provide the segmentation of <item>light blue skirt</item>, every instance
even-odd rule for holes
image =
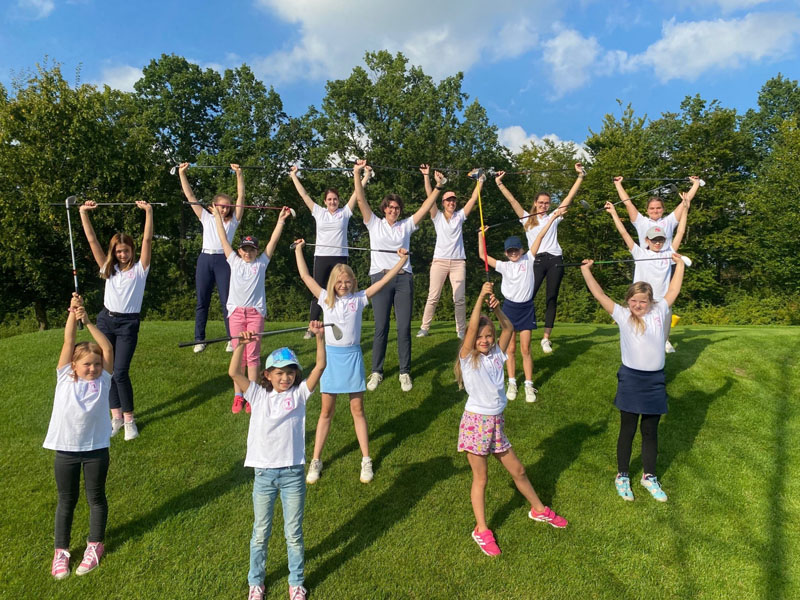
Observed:
[[[331,394],[364,392],[366,388],[364,364],[360,345],[346,346],[332,346],[326,344],[327,364],[321,378],[321,392]]]

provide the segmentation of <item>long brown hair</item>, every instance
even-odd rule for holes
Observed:
[[[117,244],[123,244],[128,245],[131,249],[131,256],[130,263],[134,265],[135,259],[136,247],[133,238],[129,235],[125,233],[117,233],[113,235],[110,241],[105,263],[101,269],[101,277],[106,280],[116,274],[114,269],[119,263],[115,251]]]
[[[493,349],[497,342],[497,334],[494,322],[486,314],[481,314],[479,320],[477,330],[478,334],[485,326],[491,326],[495,342],[490,351]],[[459,353],[454,364],[454,372],[456,381],[459,389],[464,389],[463,382],[463,376],[460,363],[461,359],[461,349],[459,349]],[[472,369],[477,368],[479,358],[482,353],[473,345],[469,357]],[[475,341],[477,343],[477,335]]]
[[[544,196],[551,200],[551,195],[546,192],[539,192],[536,196],[531,208],[530,215],[524,224],[524,228],[526,231],[531,229],[539,225],[539,219],[538,210],[536,207],[536,202],[540,197]]]
[[[627,290],[625,296],[625,302],[627,303],[630,298],[636,294],[641,293],[645,293],[648,297],[649,306],[652,307],[653,301],[653,291],[652,287],[648,282],[640,281],[630,285]],[[630,320],[633,324],[635,332],[640,335],[641,335],[645,332],[646,326],[643,320],[631,311]]]
[[[75,345],[71,362],[74,364],[87,355],[92,354],[100,355],[102,364],[103,358],[103,352],[101,347],[95,342],[81,342]],[[74,365],[72,374],[73,380],[77,381],[78,377],[74,370]]]

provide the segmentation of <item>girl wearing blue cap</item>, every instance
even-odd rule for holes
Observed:
[[[561,206],[552,213],[554,218],[548,220],[540,230],[527,253],[523,253],[521,240],[517,235],[507,238],[504,245],[507,261],[498,261],[490,256],[486,257],[487,263],[503,276],[501,287],[501,292],[505,298],[502,308],[503,312],[510,320],[514,328],[514,332],[519,332],[520,348],[522,354],[526,402],[535,402],[537,390],[533,386],[533,361],[530,349],[532,330],[537,328],[534,304],[533,300],[535,281],[533,265],[535,256],[543,239],[553,223],[566,212],[566,207]],[[513,334],[506,351],[507,356],[506,365],[509,380],[506,395],[509,401],[517,398],[516,369],[516,335]],[[484,259],[484,244],[480,237],[478,245],[480,259]],[[483,237],[483,231],[478,234]]]
[[[249,331],[241,332],[239,339],[240,343],[234,350],[229,367],[229,375],[244,392],[244,397],[251,407],[252,411],[248,434],[245,466],[255,468],[253,495],[254,521],[253,532],[250,544],[249,600],[264,600],[267,548],[271,534],[274,506],[279,494],[281,499],[289,569],[289,596],[295,600],[306,599],[304,584],[304,544],[302,528],[306,490],[305,473],[305,427],[306,401],[315,389],[326,366],[326,356],[323,324],[318,321],[311,321],[308,328],[316,337],[316,364],[305,380],[296,354],[290,348],[281,348],[272,352],[266,360],[265,367],[259,382],[252,382],[240,372],[239,366],[245,346],[256,340],[256,333]]]

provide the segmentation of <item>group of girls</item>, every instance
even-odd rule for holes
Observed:
[[[438,284],[430,289],[437,300],[445,277],[450,274],[455,296],[463,287],[459,280],[463,250],[460,229],[484,181],[478,180],[472,198],[460,212],[448,192],[441,212],[434,208],[445,177],[435,172],[436,187],[430,188],[428,166],[421,166],[428,198],[413,216],[401,221],[402,199],[391,194],[381,203],[385,218],[378,219],[367,206],[362,179],[367,163],[358,160],[354,168],[354,194],[346,208],[339,208],[336,191],[326,190],[326,210],[313,206],[318,229],[351,218],[353,200],[357,201],[370,234],[370,249],[396,250],[396,259],[371,252],[370,286],[360,292],[352,269],[343,262],[315,261],[315,272],[331,271],[324,283],[309,274],[303,254],[305,240],[295,240],[297,271],[316,300],[325,323],[313,318],[307,329],[317,342],[317,363],[304,380],[296,354],[287,347],[271,352],[260,372],[260,338],[265,318],[264,275],[291,210],[284,206],[262,255],[254,236],[243,236],[236,253],[230,243],[241,215],[234,212],[229,198],[217,196],[208,213],[196,204],[204,231],[204,263],[223,255],[230,272],[225,303],[233,349],[229,370],[235,389],[233,412],[251,411],[245,466],[255,468],[253,499],[255,517],[250,552],[249,599],[263,599],[267,548],[276,498],[281,496],[288,553],[290,599],[305,599],[303,525],[306,483],[316,483],[322,472],[322,455],[339,393],[349,394],[354,426],[362,456],[360,478],[365,484],[373,479],[363,398],[368,385],[360,345],[362,312],[371,299],[377,314],[386,311],[381,355],[370,376],[380,382],[389,312],[393,303],[410,305],[411,281],[407,250],[411,235],[428,210],[435,222],[440,258]],[[152,209],[146,202],[136,203],[147,214],[140,258],[136,263],[134,240],[123,234],[114,235],[106,255],[97,241],[88,214],[97,205],[88,201],[81,209],[82,222],[94,256],[106,281],[105,307],[98,316],[98,326],[91,325],[79,295],[72,298],[60,360],[53,412],[44,447],[56,450],[55,467],[58,496],[52,576],[61,579],[69,574],[69,539],[82,468],[90,507],[90,532],[84,557],[76,572],[79,576],[98,567],[108,512],[105,491],[110,437],[124,426],[127,440],[137,436],[128,370],[137,337],[142,294],[149,267],[153,232]],[[548,315],[561,278],[559,245],[553,233],[584,177],[578,164],[578,178],[560,207],[548,215],[549,197],[538,196],[531,213],[526,213],[502,184],[503,172],[495,180],[522,220],[529,239],[529,251],[523,254],[521,240],[514,235],[505,241],[506,262],[487,256],[482,236],[478,254],[503,276],[501,287],[505,300],[501,309],[490,282],[483,285],[467,324],[456,315],[457,332],[463,340],[454,369],[459,386],[469,395],[459,428],[457,450],[466,453],[473,475],[470,497],[476,522],[472,537],[486,555],[501,554],[497,541],[486,520],[487,455],[494,453],[530,504],[529,518],[563,529],[568,522],[540,501],[504,431],[504,409],[511,396],[504,388],[503,364],[510,365],[509,393],[512,387],[514,338],[518,330],[522,346],[530,346],[530,332],[535,326],[531,300],[542,279],[548,279]],[[633,500],[629,474],[632,440],[641,419],[643,471],[641,483],[659,502],[667,499],[656,477],[657,424],[666,407],[664,360],[670,310],[680,290],[685,265],[676,251],[685,232],[689,204],[699,185],[697,179],[676,212],[663,219],[663,202],[654,198],[648,205],[648,220],[636,213],[647,250],[635,245],[609,202],[606,207],[634,258],[664,258],[640,264],[622,307],[609,299],[591,274],[592,260],[583,261],[582,272],[590,292],[619,325],[622,357],[615,403],[621,414],[616,488],[622,499]],[[312,459],[305,473],[305,403],[319,382],[323,394]],[[96,343],[74,344],[77,321],[85,323]],[[328,229],[330,243],[315,246],[346,246],[346,224],[343,232]],[[536,400],[530,373],[524,360],[526,400]],[[485,303],[501,325],[499,338],[491,319],[481,313]],[[190,201],[196,202],[185,179],[186,164],[181,165],[181,180]],[[398,316],[398,327],[410,336],[410,307],[407,328],[405,317]],[[239,182],[239,204],[245,194],[241,171],[233,166]],[[325,370],[327,356],[335,356],[336,369]],[[293,169],[292,177],[302,197],[305,193]],[[621,198],[632,207],[617,177]],[[334,336],[328,325],[336,325],[342,336]],[[673,278],[664,274],[675,262]]]

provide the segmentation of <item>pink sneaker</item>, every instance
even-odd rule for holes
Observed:
[[[494,536],[491,530],[487,530],[479,533],[476,526],[472,533],[472,537],[486,555],[493,556],[501,555],[501,551],[495,540]]]
[[[293,586],[289,585],[289,596],[290,600],[305,600],[307,596],[307,591],[302,585],[298,586]]]
[[[104,546],[102,542],[89,542],[85,551],[82,561],[76,570],[76,575],[83,575],[93,570],[99,566],[99,561],[104,552]]]
[[[249,588],[248,600],[263,600],[264,597],[265,587],[264,585],[251,585]]]
[[[236,394],[234,398],[231,410],[233,414],[237,414],[241,412],[245,401],[242,395]]]
[[[52,562],[51,571],[51,575],[55,578],[60,580],[66,578],[69,574],[69,565],[70,553],[65,549],[55,549],[54,557]]]
[[[532,507],[528,517],[534,520],[547,523],[557,528],[566,528],[568,523],[566,519],[556,514],[553,510],[546,506],[545,507],[544,511],[540,513],[535,513]]]
[[[249,402],[245,401],[245,412],[248,414],[252,413],[251,412],[251,406]]]

